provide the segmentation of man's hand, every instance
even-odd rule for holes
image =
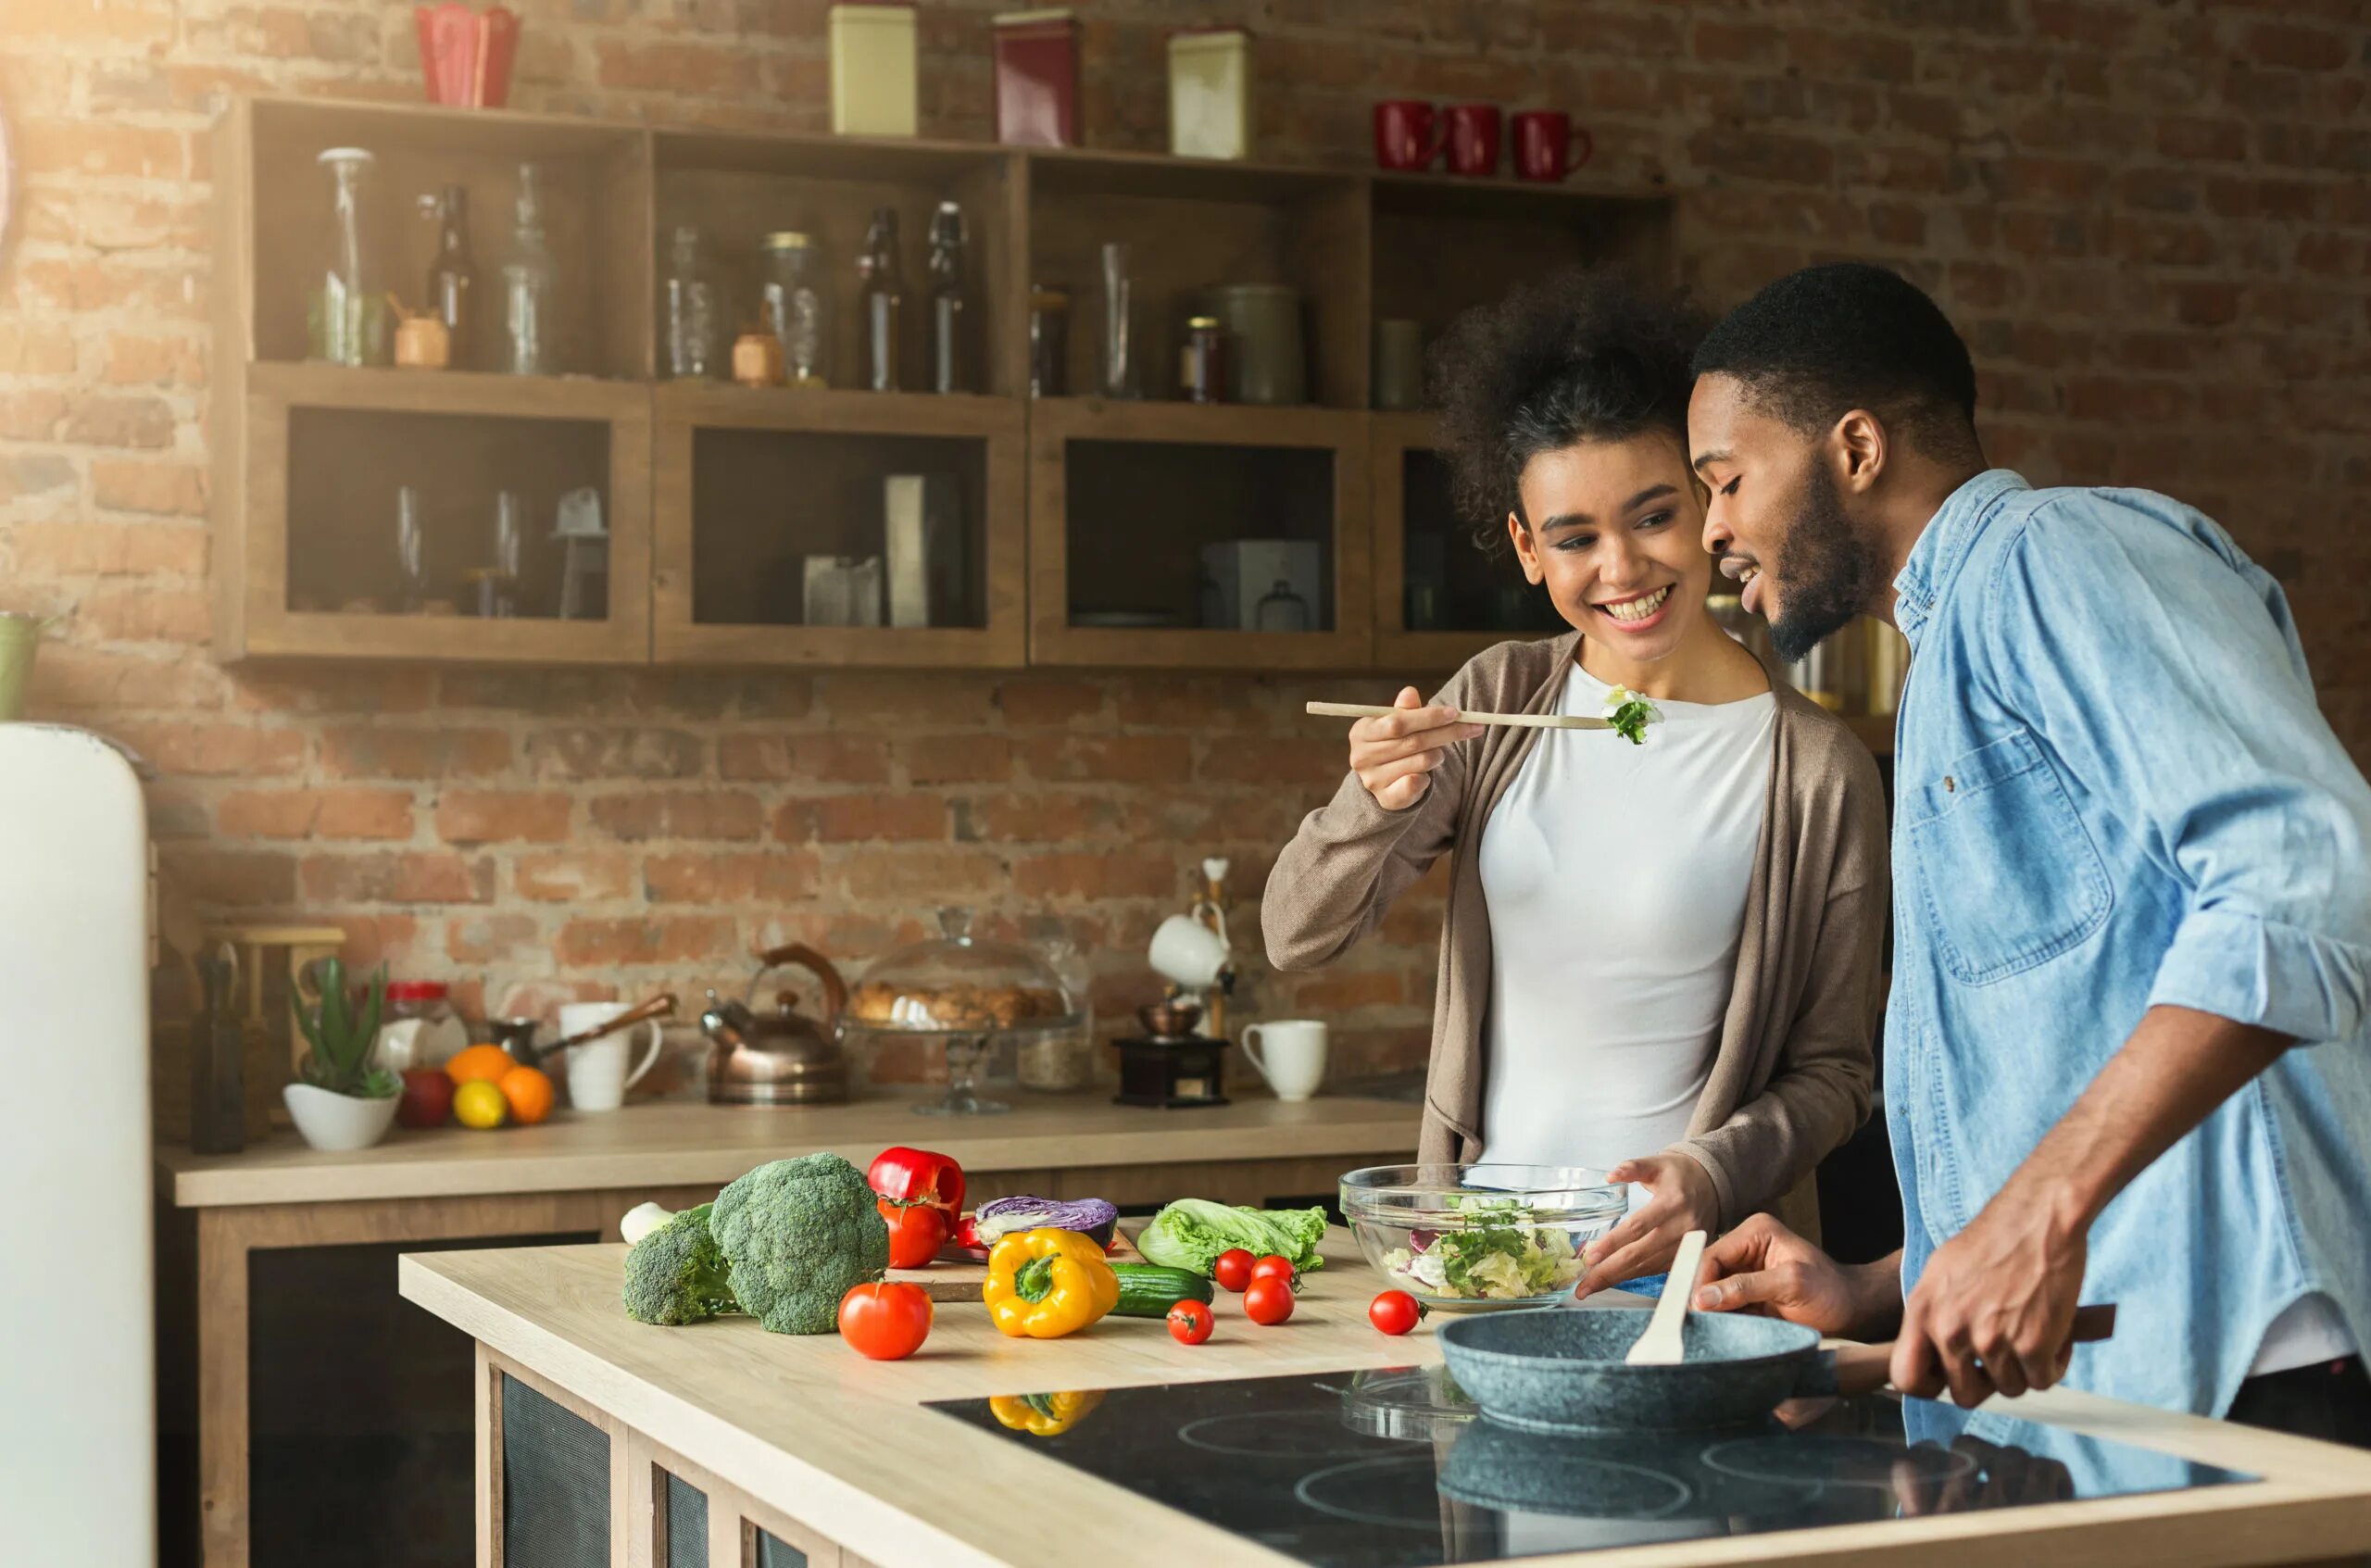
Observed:
[[[2012,1398],[2052,1386],[2064,1375],[2071,1355],[2071,1337],[2085,1265],[2087,1216],[2055,1216],[2046,1203],[2020,1201],[2013,1186],[1984,1209],[1970,1224],[1934,1252],[1907,1301],[1891,1364],[1891,1383],[1905,1393],[1932,1399],[1947,1386],[1956,1404],[1972,1407],[1996,1390]]]
[[[1711,1229],[1717,1211],[1717,1195],[1710,1173],[1695,1159],[1676,1153],[1625,1161],[1607,1173],[1609,1182],[1636,1183],[1648,1189],[1650,1199],[1585,1247],[1582,1258],[1591,1266],[1575,1289],[1576,1298],[1669,1267],[1681,1239],[1689,1230]]]
[[[1426,707],[1415,687],[1405,687],[1393,705],[1399,710],[1387,717],[1358,720],[1349,730],[1349,767],[1378,804],[1389,810],[1400,810],[1416,804],[1430,789],[1429,773],[1444,760],[1449,746],[1483,734],[1483,727],[1460,721],[1457,709],[1447,706]]]
[[[1855,1337],[1881,1335],[1898,1303],[1898,1255],[1861,1268],[1841,1265],[1769,1215],[1756,1214],[1708,1247],[1694,1305],[1701,1311],[1742,1311],[1805,1324],[1829,1335]]]

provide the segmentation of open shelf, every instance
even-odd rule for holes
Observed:
[[[1048,399],[1031,406],[1031,662],[1040,664],[1264,670],[1361,668],[1369,647],[1364,416],[1329,411]]]
[[[1013,667],[1024,661],[1022,405],[997,397],[728,387],[679,382],[657,389],[655,658],[668,663]],[[874,562],[880,586],[869,590],[881,625],[809,624],[807,558]],[[818,614],[844,617],[840,591],[819,582]],[[892,508],[919,508],[901,531],[890,528]],[[908,479],[891,500],[891,476]]]
[[[245,524],[218,566],[218,656],[397,659],[462,662],[628,663],[648,658],[648,397],[636,387],[595,382],[265,364],[250,368],[234,441],[253,460],[230,477]],[[558,603],[567,547],[552,538],[562,495],[589,490],[608,533],[605,573],[585,580],[595,597],[579,618],[560,619]],[[517,497],[523,546],[512,619],[472,614],[467,571],[491,563],[496,496],[505,491]],[[410,489],[424,538],[430,611],[405,606],[397,585],[397,494]]]

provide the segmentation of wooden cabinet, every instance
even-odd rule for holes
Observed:
[[[1061,149],[662,129],[415,107],[257,100],[237,104],[218,129],[216,651],[220,658],[965,668],[1060,666],[1437,672],[1535,620],[1507,566],[1469,550],[1421,414],[1373,414],[1374,322],[1413,318],[1429,341],[1460,311],[1560,264],[1612,260],[1668,273],[1670,206],[1661,194]],[[469,190],[483,340],[497,312],[521,164],[533,162],[563,282],[553,375],[348,368],[308,362],[307,305],[331,227],[323,149],[373,154],[372,257],[390,290],[420,307],[436,231],[417,200],[454,183]],[[828,386],[757,388],[667,378],[665,281],[675,232],[703,236],[726,336],[760,325],[766,235],[809,234],[830,285]],[[1289,407],[1180,402],[1177,355],[1186,321],[1226,284],[1285,286],[1298,295],[1307,402]],[[970,295],[961,394],[927,393],[927,229],[942,201],[961,208]],[[896,211],[905,300],[896,392],[866,391],[857,259],[874,212]],[[558,497],[594,495],[608,535],[606,603],[559,617]],[[1103,246],[1125,244],[1141,398],[1103,395]],[[507,619],[472,615],[499,494],[528,513],[529,562]],[[1033,291],[1045,284],[1069,293],[1063,396],[1031,396]],[[393,594],[400,492],[431,523],[434,614]],[[876,558],[884,582],[876,623],[806,584]]]

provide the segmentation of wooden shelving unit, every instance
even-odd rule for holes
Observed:
[[[1426,418],[1370,413],[1374,322],[1411,316],[1433,336],[1458,312],[1556,264],[1614,259],[1661,273],[1671,267],[1669,201],[1657,193],[1221,162],[1120,152],[664,129],[503,112],[259,99],[237,103],[217,129],[217,650],[219,657],[937,668],[1019,666],[1436,671],[1523,629],[1410,630],[1406,616],[1410,528],[1408,467],[1429,449]],[[418,305],[435,231],[408,204],[448,182],[469,186],[481,292],[497,289],[521,161],[542,168],[553,247],[568,273],[565,377],[345,370],[306,363],[305,295],[330,215],[320,150],[365,146],[378,157],[380,265],[396,293]],[[394,536],[392,490],[416,471],[458,494],[522,481],[544,507],[555,484],[600,485],[612,534],[608,615],[600,621],[400,615],[350,609]],[[658,282],[674,226],[696,224],[710,238],[741,326],[754,325],[759,238],[793,227],[819,235],[834,289],[832,391],[760,390],[658,380]],[[880,555],[881,481],[901,471],[935,474],[962,495],[964,591],[948,624],[872,628],[803,625],[797,575],[804,555]],[[963,207],[977,310],[974,395],[858,392],[857,251],[874,208],[897,210],[908,313],[903,383],[922,385],[927,219],[942,198]],[[1198,406],[1172,400],[1179,328],[1210,286],[1287,283],[1302,295],[1310,403],[1303,407]],[[1321,550],[1323,586],[1301,633],[1205,627],[1201,547],[1250,537],[1308,541]],[[1145,401],[1098,398],[1099,254],[1107,240],[1128,242]],[[1068,397],[1028,396],[1031,284],[1071,289]]]

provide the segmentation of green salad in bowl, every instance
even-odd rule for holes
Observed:
[[[1345,1175],[1339,1187],[1342,1211],[1371,1266],[1430,1308],[1462,1311],[1537,1304],[1570,1291],[1587,1270],[1580,1254],[1587,1242],[1612,1227],[1627,1210],[1626,1188],[1594,1170],[1488,1163],[1461,1165],[1408,1165],[1368,1168]]]

